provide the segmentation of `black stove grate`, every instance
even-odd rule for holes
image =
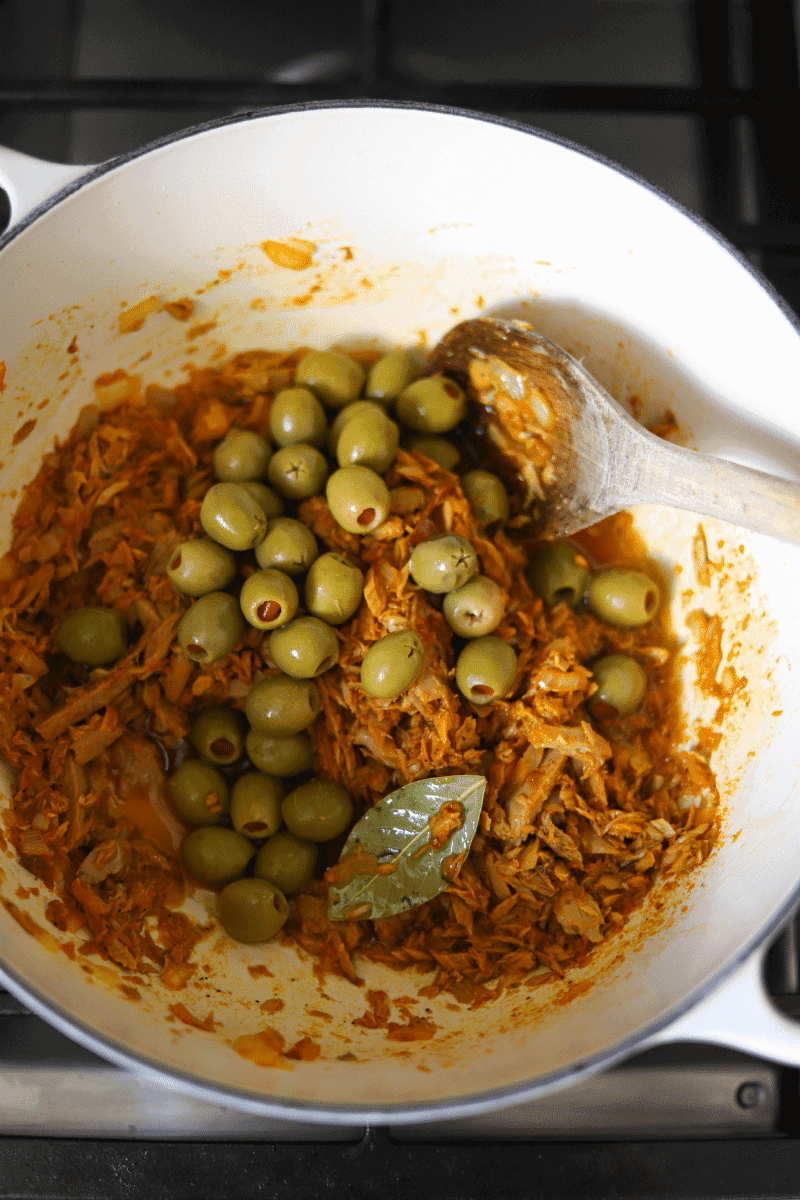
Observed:
[[[311,66],[292,82],[280,71],[267,72],[263,78],[188,78],[76,77],[69,72],[69,43],[80,23],[81,0],[50,0],[61,31],[57,46],[51,49],[47,77],[20,77],[0,64],[0,121],[11,114],[56,113],[62,115],[85,110],[183,110],[189,122],[197,112],[254,110],[275,105],[356,99],[442,104],[496,114],[587,112],[617,114],[689,115],[702,123],[701,177],[704,205],[710,222],[743,251],[765,256],[758,264],[796,308],[800,307],[797,260],[800,243],[800,156],[796,154],[800,124],[795,7],[792,0],[697,0],[689,6],[697,81],[695,85],[533,82],[525,79],[439,80],[423,77],[398,63],[393,40],[397,14],[405,6],[395,0],[360,0],[359,20],[348,51],[321,57],[316,76]],[[743,187],[749,174],[755,174],[755,212],[744,212]]]
[[[437,79],[415,73],[398,53],[397,28],[409,0],[361,0],[360,8],[341,4],[349,48],[331,56],[310,43],[306,69],[242,78],[232,76],[84,77],[74,69],[76,36],[90,0],[0,0],[0,26],[11,8],[38,12],[36,66],[28,70],[9,45],[0,46],[0,140],[41,155],[66,159],[67,132],[74,113],[161,110],[185,115],[185,122],[273,105],[358,98],[449,105],[520,118],[563,113],[689,116],[700,130],[699,180],[705,217],[758,266],[792,307],[800,312],[800,102],[795,7],[791,0],[697,0],[686,5],[694,73],[693,83],[580,83],[506,78]],[[701,1137],[671,1135],[636,1139],[626,1136],[497,1140],[488,1134],[382,1129],[342,1131],[341,1140],[282,1141],[278,1138],[174,1140],[0,1136],[0,1200],[133,1200],[179,1200],[220,1194],[235,1200],[268,1195],[273,1199],[350,1194],[352,1200],[436,1196],[438,1200],[595,1197],[721,1200],[800,1197],[800,1097],[797,1071],[769,1067],[776,1088],[769,1119],[737,1135],[697,1129]],[[776,1004],[800,1020],[799,926],[793,922],[774,944],[767,959],[767,981]],[[0,1081],[9,1046],[49,1044],[52,1034],[16,1000],[0,990]],[[756,1061],[730,1057],[742,1072],[735,1100],[744,1111],[763,1102]],[[47,147],[25,139],[33,121],[52,134]],[[670,1065],[698,1062],[696,1051],[676,1047]],[[666,1064],[657,1055],[638,1059],[632,1069]],[[219,13],[235,21],[238,1]],[[497,6],[497,21],[503,21],[510,5]],[[264,5],[260,18],[266,25],[272,16]],[[0,230],[6,221],[0,191]],[[461,20],[469,20],[470,5],[465,1]],[[308,28],[313,43],[313,3]]]

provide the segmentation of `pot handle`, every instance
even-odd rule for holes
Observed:
[[[58,164],[32,157],[9,148],[0,146],[0,186],[8,195],[11,208],[11,218],[9,228],[44,200],[58,192],[62,187],[92,168],[82,165]]]
[[[765,1059],[791,1066],[800,1066],[800,1023],[789,1019],[775,1007],[764,985],[764,959],[767,948],[759,948],[717,988],[689,1011],[648,1040],[648,1046],[685,1041],[700,1041],[724,1046]]]

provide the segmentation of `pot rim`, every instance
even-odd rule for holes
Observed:
[[[198,1077],[124,1048],[112,1038],[103,1036],[22,981],[13,969],[0,960],[0,982],[41,1018],[90,1051],[124,1069],[142,1072],[164,1087],[176,1086],[198,1099],[278,1120],[301,1120],[313,1124],[356,1125],[404,1124],[457,1119],[531,1101],[547,1092],[574,1084],[584,1077],[615,1065],[646,1046],[649,1041],[708,997],[780,929],[800,901],[800,877],[796,885],[764,925],[746,941],[734,957],[671,1009],[605,1050],[528,1083],[484,1090],[453,1100],[409,1104],[318,1106],[306,1101],[271,1100],[234,1088],[198,1081]],[[30,211],[0,237],[0,253],[40,217],[96,179],[151,152],[208,131],[249,121],[293,113],[332,109],[385,109],[429,112],[497,125],[559,145],[605,166],[651,192],[689,220],[732,256],[763,289],[800,337],[800,319],[773,286],[739,250],[705,220],[653,184],[605,156],[562,137],[510,119],[466,109],[418,102],[353,99],[296,103],[248,110],[178,130],[91,168]]]

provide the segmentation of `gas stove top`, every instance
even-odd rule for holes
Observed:
[[[800,167],[793,151],[800,104],[794,10],[791,0],[510,0],[498,7],[471,0],[351,0],[334,5],[311,0],[302,9],[237,0],[223,7],[206,0],[0,0],[0,143],[43,158],[81,164],[101,161],[188,125],[265,105],[358,97],[449,104],[508,116],[574,140],[628,167],[706,218],[754,262],[795,309],[800,309]],[[800,1195],[800,1094],[797,1071],[710,1047],[680,1044],[648,1052],[611,1071],[529,1104],[452,1123],[370,1129],[271,1122],[185,1097],[112,1067],[68,1041],[0,990],[0,1199],[162,1200],[220,1194],[230,1198],[311,1196],[479,1198],[554,1197],[795,1197]],[[793,923],[774,944],[767,966],[769,988],[784,1012],[800,1018],[798,929]],[[7,219],[0,191],[0,231]]]
[[[395,1200],[430,1195],[452,1200],[465,1198],[612,1197],[683,1198],[795,1197],[800,1179],[800,1102],[798,1072],[712,1047],[676,1045],[643,1054],[614,1070],[535,1102],[460,1121],[370,1129],[271,1121],[198,1101],[112,1067],[58,1034],[5,993],[0,993],[0,1198],[72,1200],[175,1200],[220,1192],[233,1200],[269,1195],[276,1199],[347,1194],[358,1200],[385,1194]],[[796,960],[797,930],[793,925],[774,946],[771,964],[772,986],[784,986]],[[800,1013],[800,996],[795,992],[778,998],[785,1011]]]

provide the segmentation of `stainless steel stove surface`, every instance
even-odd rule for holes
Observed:
[[[490,7],[475,0],[371,0],[284,6],[241,0],[222,6],[210,0],[0,0],[0,143],[58,162],[95,163],[189,124],[272,103],[357,97],[429,101],[499,113],[564,136],[619,161],[702,215],[752,258],[796,310],[800,307],[800,185],[796,137],[799,111],[795,5],[789,0],[516,0]],[[797,1071],[710,1047],[678,1045],[649,1052],[608,1073],[533,1103],[455,1123],[368,1130],[272,1122],[196,1101],[109,1066],[59,1035],[0,990],[0,1199],[102,1200],[327,1196],[475,1198],[558,1197],[800,1197],[800,1096]],[[785,1012],[800,1017],[797,927],[792,925],[773,946],[767,966],[769,988]]]

